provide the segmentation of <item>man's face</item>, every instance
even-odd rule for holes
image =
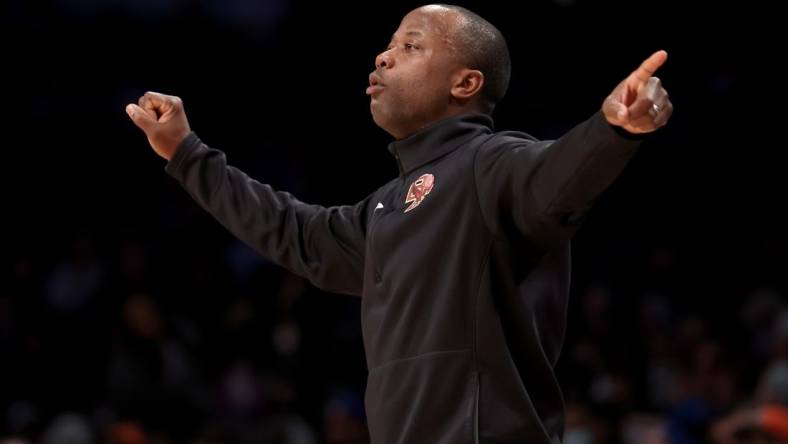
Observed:
[[[451,76],[461,66],[456,62],[450,35],[459,18],[456,12],[436,6],[426,6],[410,12],[402,21],[386,50],[376,57],[376,69],[370,76],[370,86],[366,91],[371,97],[371,113],[376,124],[398,139],[409,136],[424,126],[447,115],[451,101]]]

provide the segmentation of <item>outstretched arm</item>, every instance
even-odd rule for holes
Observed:
[[[570,237],[576,230],[597,198],[615,180],[634,154],[643,134],[652,132],[666,124],[672,112],[673,107],[664,88],[653,74],[666,61],[667,53],[659,50],[646,60],[617,86],[603,102],[602,109],[555,141],[537,141],[520,134],[504,133],[494,138],[479,151],[476,163],[476,176],[482,210],[493,232],[500,232],[513,224],[519,231],[538,243],[546,243]]]
[[[365,232],[368,198],[353,206],[324,207],[302,203],[288,193],[274,190],[268,185],[257,182],[238,169],[227,165],[224,153],[206,146],[189,128],[181,100],[176,97],[147,92],[140,100],[139,105],[128,105],[127,111],[136,124],[144,131],[155,152],[169,161],[165,170],[176,179],[198,203],[232,233],[264,256],[297,274],[307,278],[317,287],[333,292],[360,295],[363,278]]]

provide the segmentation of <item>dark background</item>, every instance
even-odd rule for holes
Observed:
[[[252,253],[203,212],[163,170],[163,165],[123,109],[147,90],[182,96],[191,126],[207,144],[225,151],[231,164],[310,203],[329,205],[354,203],[397,174],[386,147],[391,138],[373,124],[364,92],[374,59],[415,2],[352,3],[275,0],[62,0],[0,4],[3,88],[0,265],[0,439],[16,437],[26,442],[350,443],[366,441],[362,401],[366,374],[356,299],[323,293]],[[573,243],[573,291],[568,335],[558,370],[568,403],[568,443],[718,441],[713,428],[742,406],[788,403],[786,284],[783,135],[788,109],[784,64],[786,39],[777,14],[749,1],[732,4],[542,0],[525,2],[460,2],[502,29],[514,60],[510,91],[496,111],[496,129],[518,129],[540,138],[555,138],[596,111],[612,88],[656,49],[667,49],[670,59],[658,73],[676,108],[670,124],[647,139],[635,159],[599,202]]]

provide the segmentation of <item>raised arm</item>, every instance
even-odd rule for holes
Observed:
[[[498,232],[514,227],[538,243],[550,242],[571,237],[595,201],[620,173],[634,154],[643,134],[651,132],[666,124],[673,108],[667,94],[657,78],[652,75],[668,56],[664,51],[657,51],[620,83],[604,101],[601,110],[555,141],[537,141],[521,133],[502,133],[484,145],[478,153],[475,168],[479,198],[482,210],[492,230]]]
[[[127,111],[136,124],[144,131],[155,152],[169,161],[164,169],[180,182],[193,199],[237,237],[274,262],[308,279],[319,288],[334,292],[361,295],[363,276],[366,219],[368,198],[352,206],[324,207],[303,203],[288,193],[274,190],[268,185],[258,182],[236,168],[228,165],[223,152],[206,146],[189,128],[181,100],[176,97],[153,93],[148,93],[140,99],[139,105],[128,105]]]

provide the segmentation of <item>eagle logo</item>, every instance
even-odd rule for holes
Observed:
[[[410,185],[406,198],[405,203],[410,205],[403,211],[406,213],[418,206],[431,191],[434,185],[434,176],[431,174],[425,174],[420,176],[417,180]]]

